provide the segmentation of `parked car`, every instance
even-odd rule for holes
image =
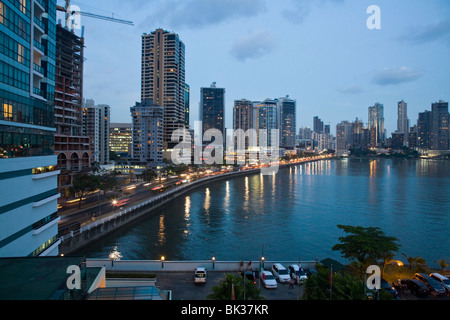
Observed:
[[[289,265],[288,268],[289,273],[290,277],[298,283],[303,283],[307,280],[307,276],[305,272],[302,268],[295,264],[293,265]]]
[[[399,288],[403,291],[408,290],[413,294],[417,296],[426,296],[429,292],[429,290],[427,286],[422,282],[418,280],[414,279],[401,279],[398,284]]]
[[[382,278],[381,279],[380,284],[382,289],[389,293],[395,298],[397,297],[399,293],[398,292],[394,287],[394,286],[389,283],[389,282]]]
[[[436,280],[446,289],[448,295],[450,292],[450,280],[449,278],[438,273],[430,273],[432,274],[428,275]]]
[[[255,271],[247,271],[242,273],[242,277],[244,277],[248,280],[254,283],[255,284],[256,284],[257,274]]]
[[[271,272],[269,271],[262,271],[260,277],[261,281],[265,287],[265,288],[269,289],[273,288],[277,288],[277,283],[275,278]]]
[[[446,289],[435,279],[423,273],[417,273],[412,277],[426,284],[432,294],[437,295],[442,295],[446,293]]]
[[[194,274],[194,282],[197,283],[206,283],[207,275],[207,273],[206,268],[202,267],[197,267]]]
[[[272,269],[271,270],[275,278],[281,283],[285,283],[289,282],[290,278],[288,271],[284,266],[278,263],[272,265]]]
[[[309,277],[318,271],[312,268],[307,268],[309,269],[304,269],[305,273],[306,273],[307,277]]]

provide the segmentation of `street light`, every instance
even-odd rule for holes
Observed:
[[[161,268],[164,268],[164,263],[165,257],[163,256],[161,256]]]
[[[215,266],[215,257],[212,257],[212,267],[214,270]]]

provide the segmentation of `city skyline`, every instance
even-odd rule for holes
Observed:
[[[369,16],[366,11],[371,1],[310,1],[277,3],[269,0],[225,1],[215,4],[197,0],[164,2],[154,1],[99,1],[92,3],[81,1],[71,1],[83,11],[109,15],[114,11],[115,17],[133,20],[136,27],[126,26],[82,17],[86,41],[85,96],[112,106],[112,122],[121,121],[140,96],[140,68],[141,34],[162,28],[178,34],[186,46],[186,81],[190,86],[191,126],[199,110],[200,88],[216,81],[218,87],[226,88],[226,127],[232,127],[233,101],[239,99],[260,100],[288,95],[297,101],[297,127],[311,126],[313,117],[318,116],[334,130],[336,124],[343,120],[353,121],[356,117],[368,123],[367,108],[377,102],[385,106],[386,129],[388,135],[396,130],[397,103],[403,99],[408,105],[408,117],[413,120],[433,103],[440,100],[449,101],[445,85],[450,77],[445,67],[449,49],[448,15],[450,7],[445,1],[438,0],[425,4],[418,1],[376,2],[381,10],[381,30],[369,30],[365,24]],[[105,86],[113,89],[104,90]]]

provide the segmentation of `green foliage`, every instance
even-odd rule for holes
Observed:
[[[213,293],[207,296],[207,300],[232,300],[232,292],[234,286],[234,294],[235,300],[260,300],[265,299],[260,295],[261,290],[251,281],[245,279],[245,288],[244,285],[244,278],[240,275],[236,273],[225,273],[225,279],[221,280],[217,285],[212,288]]]
[[[361,265],[361,267],[368,264],[372,264],[380,259],[387,260],[393,253],[398,251],[399,245],[395,242],[399,240],[394,237],[386,236],[380,228],[374,227],[367,227],[367,228],[358,226],[338,225],[336,226],[349,235],[345,236],[339,238],[340,243],[333,246],[331,250],[340,251],[343,257],[351,260],[356,259]]]

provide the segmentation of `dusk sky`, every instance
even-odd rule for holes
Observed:
[[[191,125],[197,119],[201,87],[209,87],[213,81],[226,90],[226,126],[231,129],[233,101],[237,99],[261,100],[289,96],[297,101],[297,127],[312,126],[313,116],[319,116],[335,132],[336,124],[343,120],[353,121],[357,117],[366,123],[368,119],[368,107],[377,102],[384,104],[387,135],[396,130],[397,102],[403,99],[408,103],[408,116],[412,124],[416,123],[418,113],[431,109],[431,103],[440,100],[450,101],[450,2],[446,0],[276,0],[73,0],[70,4],[79,6],[82,11],[134,21],[134,26],[110,22],[81,16],[81,22],[85,29],[84,97],[94,99],[97,104],[111,105],[111,122],[131,122],[130,107],[140,100],[141,54],[141,35],[161,28],[178,34],[186,47],[186,81],[191,87]],[[377,5],[381,11],[381,29],[369,30],[365,22],[371,15],[366,12],[369,5]],[[58,1],[58,5],[64,6],[64,1]],[[57,17],[64,19],[61,12]]]

